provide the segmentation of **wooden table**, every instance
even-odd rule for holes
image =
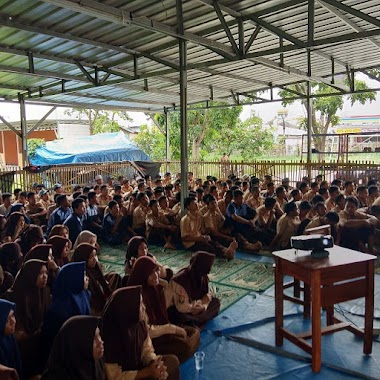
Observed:
[[[372,350],[373,319],[374,307],[374,265],[376,256],[366,254],[337,246],[327,250],[331,253],[328,258],[322,259],[311,258],[310,251],[304,251],[292,249],[273,252],[276,261],[275,274],[275,333],[277,346],[283,346],[283,338],[287,339],[312,355],[312,368],[313,372],[319,372],[321,367],[321,335],[345,329],[364,337],[363,354],[370,354]],[[296,334],[290,332],[283,327],[283,299],[292,299],[292,297],[284,295],[283,275],[289,275],[300,281],[304,281],[304,298],[295,301],[304,305],[304,317],[309,317],[311,304],[312,331]],[[348,323],[338,320],[334,315],[334,304],[343,302],[365,296],[365,318],[364,331],[355,327]],[[321,328],[321,307],[326,308],[326,327]],[[312,338],[312,343],[307,342],[308,338]]]

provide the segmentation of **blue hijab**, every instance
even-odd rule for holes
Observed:
[[[4,335],[6,325],[9,313],[12,309],[15,312],[16,304],[0,298],[0,364],[4,365],[8,367],[13,368],[17,371],[20,379],[23,379],[21,360],[20,355],[19,348],[14,335]]]
[[[54,283],[52,294],[52,302],[50,310],[66,316],[65,320],[75,315],[90,315],[90,293],[88,290],[84,290],[84,278],[86,267],[86,262],[75,262],[73,263],[69,263],[63,266],[59,272]]]
[[[54,282],[52,294],[52,302],[43,322],[41,334],[43,345],[41,350],[45,360],[47,359],[55,337],[62,326],[69,318],[79,315],[90,315],[90,292],[84,289],[84,278],[86,266],[86,262],[76,262],[64,265],[59,272]]]

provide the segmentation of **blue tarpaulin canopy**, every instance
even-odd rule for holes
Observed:
[[[110,133],[98,134],[90,136],[83,136],[72,139],[63,139],[47,142],[45,147],[41,147],[36,150],[36,154],[33,158],[29,158],[32,165],[39,166],[54,165],[85,162],[88,163],[113,162],[128,161],[151,161],[148,155],[136,146],[125,136],[123,132]]]

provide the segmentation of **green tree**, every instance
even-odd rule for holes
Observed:
[[[32,159],[35,155],[38,148],[46,146],[46,141],[42,138],[29,138],[31,139],[27,139],[27,144],[28,156]]]
[[[211,152],[213,152],[220,157],[225,152],[231,155],[231,153],[238,154],[246,159],[259,155],[262,150],[266,149],[271,145],[272,139],[271,132],[263,130],[261,119],[253,114],[249,119],[242,123],[239,117],[243,107],[224,108],[220,107],[201,110],[190,110],[188,113],[188,144],[189,158],[193,160],[198,160],[202,159]],[[139,147],[156,160],[160,160],[165,158],[165,115],[161,114],[148,115],[154,123],[154,127],[145,127],[141,129],[135,141]],[[170,157],[176,160],[180,160],[180,117],[179,112],[171,112],[169,115],[169,129]],[[212,104],[220,106],[224,104],[215,102]]]
[[[142,150],[154,161],[160,161],[165,159],[166,147],[166,142],[165,135],[155,125],[151,126],[144,125],[140,127],[140,130],[136,137],[134,141],[138,147]]]
[[[84,116],[86,116],[88,120],[90,129],[90,135],[110,132],[118,132],[120,129],[120,125],[116,119],[120,119],[129,121],[133,120],[129,116],[127,112],[123,111],[108,111],[96,109],[73,108],[65,111],[65,114],[76,117],[79,119]]]
[[[313,135],[314,146],[318,151],[323,152],[325,151],[326,136],[315,136],[328,133],[328,129],[336,125],[339,121],[339,117],[336,115],[338,111],[343,108],[344,100],[343,95],[335,95],[327,96],[337,92],[334,88],[322,83],[312,83],[312,93],[316,95],[327,95],[322,97],[316,97],[311,99],[312,123],[311,131]],[[281,98],[289,98],[294,97],[294,92],[307,96],[307,83],[300,83],[287,87],[292,91],[282,90],[278,92]],[[356,101],[363,105],[368,100],[371,102],[376,99],[376,93],[372,92],[367,92],[348,95],[352,106]],[[296,101],[300,101],[304,108],[306,114],[307,108],[307,98],[299,100],[287,99],[282,102],[283,106],[288,106]],[[363,90],[368,88],[367,84],[363,81],[359,80],[355,80],[355,88]],[[307,130],[307,119],[303,118],[300,123],[300,126]]]
[[[257,116],[252,112],[249,118],[242,122],[239,120],[233,127],[224,129],[222,133],[216,133],[213,139],[209,140],[209,151],[215,151],[219,153],[219,155],[226,153],[230,156],[233,154],[241,156],[245,160],[253,160],[251,158],[261,156],[266,151],[272,147],[273,143],[273,135],[272,130],[263,128],[263,122],[261,118]]]

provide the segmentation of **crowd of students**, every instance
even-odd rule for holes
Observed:
[[[17,189],[12,194],[2,193],[0,209],[0,366],[0,374],[6,379],[93,379],[179,379],[179,364],[192,356],[200,342],[199,329],[219,312],[220,302],[209,290],[208,276],[216,255],[230,261],[238,248],[256,253],[262,249],[275,250],[290,247],[290,236],[318,231],[333,234],[336,244],[374,254],[380,210],[380,199],[376,180],[357,187],[350,181],[335,180],[328,184],[320,175],[312,182],[306,177],[292,189],[287,178],[275,186],[270,175],[262,179],[252,176],[237,177],[232,175],[225,181],[210,176],[204,181],[188,176],[189,195],[184,202],[185,210],[181,211],[179,178],[172,179],[170,172],[161,177],[109,180],[105,184],[101,175],[96,176],[93,186],[75,186],[71,195],[65,192],[64,186],[55,184],[51,194],[43,185],[35,184],[33,191],[27,192]],[[189,266],[176,273],[158,262],[148,249],[149,244],[161,244],[167,249],[183,248],[194,252]],[[125,277],[113,272],[106,274],[97,259],[101,249],[100,243],[125,246]]]

